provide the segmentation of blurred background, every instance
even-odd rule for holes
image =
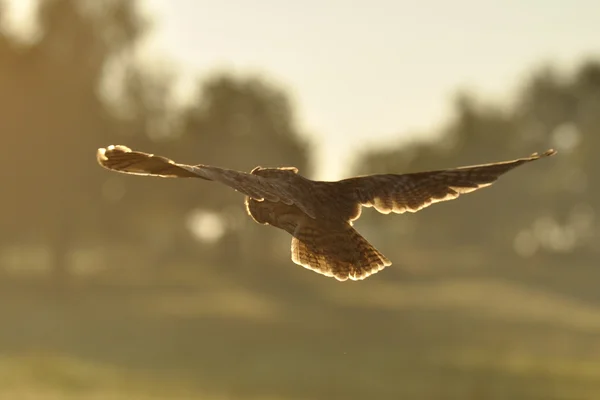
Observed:
[[[597,1],[486,2],[463,0],[320,2],[141,0],[0,0],[0,130],[3,141],[0,164],[0,399],[600,399],[600,238],[597,214],[600,202],[600,156],[600,5]],[[200,181],[144,178],[110,173],[96,165],[96,148],[119,143],[186,162],[212,164],[248,171],[255,166],[297,166],[306,177],[329,180],[374,172],[409,172],[512,159],[554,147],[560,154],[509,173],[491,188],[409,215],[384,216],[366,209],[356,227],[395,264],[364,281],[339,283],[291,263],[287,233],[258,225],[245,215],[242,196],[222,186]]]

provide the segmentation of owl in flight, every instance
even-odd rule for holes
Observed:
[[[248,173],[202,164],[195,165],[179,164],[167,158],[132,150],[123,145],[112,145],[97,150],[97,160],[102,167],[121,173],[172,178],[197,178],[222,183],[245,195],[245,204],[248,214],[258,223],[280,228],[292,235],[291,256],[293,262],[323,275],[335,278],[340,281],[364,279],[390,265],[391,261],[372,245],[353,228],[353,221],[360,217],[362,206],[371,207],[384,214],[395,213],[416,212],[434,203],[454,199],[461,195],[489,186],[503,174],[518,166],[557,153],[551,149],[540,155],[535,153],[528,157],[508,161],[442,170],[404,174],[379,174],[355,177],[334,182],[314,181],[301,176],[296,167],[274,168],[257,167]]]

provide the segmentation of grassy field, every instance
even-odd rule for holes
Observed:
[[[339,284],[320,278],[310,282],[299,280],[297,290],[272,285],[265,287],[240,283],[214,274],[192,280],[176,273],[159,282],[124,279],[74,282],[69,289],[58,292],[40,282],[5,282],[0,293],[0,399],[368,399],[600,399],[600,306],[573,297],[499,278],[452,278],[396,282],[374,279],[355,284]]]

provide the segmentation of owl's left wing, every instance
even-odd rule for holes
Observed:
[[[199,178],[221,183],[258,201],[282,202],[288,205],[294,204],[312,218],[316,218],[315,211],[309,202],[303,201],[302,197],[297,195],[298,189],[290,186],[287,182],[244,172],[202,164],[192,165],[177,163],[165,157],[133,150],[123,145],[112,145],[105,148],[100,148],[97,152],[97,161],[104,168],[117,172],[128,174],[169,178]]]
[[[345,193],[349,193],[359,204],[368,207],[374,207],[378,211],[384,214],[395,213],[416,212],[434,203],[456,199],[459,195],[467,193],[489,186],[503,174],[523,164],[556,154],[555,150],[551,149],[540,155],[535,153],[528,157],[509,161],[462,167],[452,169],[404,174],[382,174],[365,176],[346,179],[339,182]]]

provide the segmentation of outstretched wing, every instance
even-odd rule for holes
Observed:
[[[471,192],[481,188],[489,186],[498,179],[498,177],[516,167],[541,158],[553,155],[557,152],[551,149],[539,156],[536,152],[529,157],[509,161],[463,167],[453,169],[405,174],[382,174],[351,178],[338,182],[345,186],[344,190],[349,191],[359,204],[368,207],[374,207],[378,211],[385,214],[392,213],[416,212],[434,203],[455,199],[462,194]]]
[[[293,188],[289,188],[286,182],[253,174],[206,165],[190,165],[177,163],[167,158],[146,153],[134,151],[124,145],[112,145],[105,148],[100,148],[97,152],[97,161],[103,168],[122,173],[138,175],[172,178],[199,178],[219,182],[228,186],[258,201],[282,202],[289,205],[295,204],[312,218],[315,218],[315,211],[305,202],[301,202],[295,194]]]

